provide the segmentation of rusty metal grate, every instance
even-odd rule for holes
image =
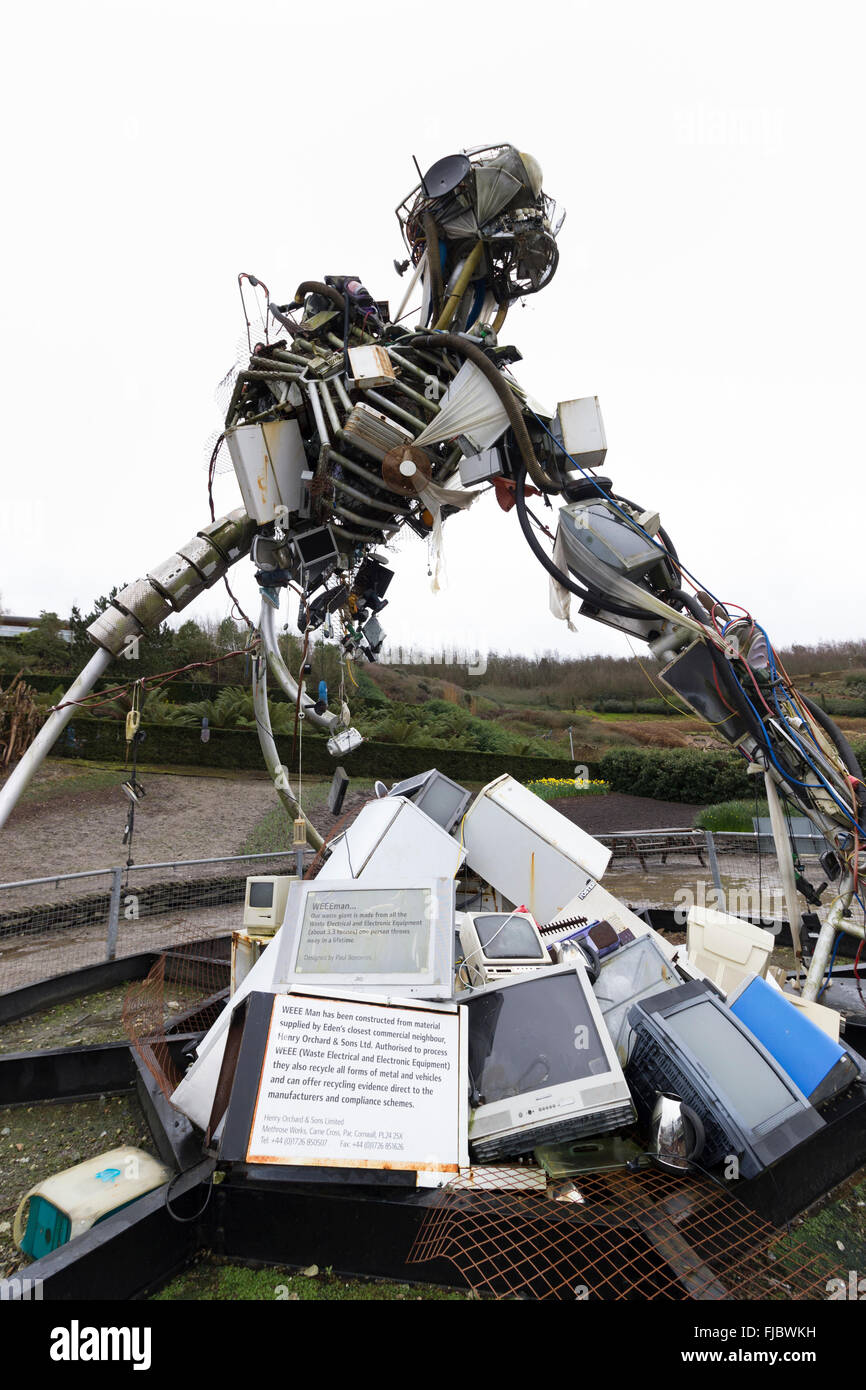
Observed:
[[[182,1034],[205,1032],[216,1020],[228,999],[230,980],[230,963],[228,959],[179,949],[161,955],[144,979],[131,984],[124,999],[123,1020],[125,1029],[132,1045],[159,1085],[164,1095],[169,1099],[182,1078],[182,1073],[171,1056],[170,1041]]]
[[[484,1191],[471,1173],[456,1179],[434,1197],[406,1261],[410,1264],[442,1259],[452,1262],[472,1289],[501,1298],[614,1300],[618,1299],[721,1300],[739,1299],[784,1300],[825,1297],[827,1281],[840,1272],[826,1256],[774,1228],[715,1182],[646,1167],[634,1172],[624,1170],[582,1175],[548,1186],[546,1193],[521,1188],[519,1177],[503,1179],[501,1191]]]

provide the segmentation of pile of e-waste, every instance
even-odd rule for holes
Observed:
[[[837,1105],[863,1085],[860,1058],[839,1042],[840,1015],[789,993],[769,961],[775,936],[742,919],[698,907],[690,912],[687,947],[673,945],[601,886],[610,851],[508,775],[498,778],[476,796],[435,770],[379,791],[337,839],[315,877],[248,879],[243,930],[233,934],[233,994],[172,1097],[172,1103],[205,1132],[205,1147],[222,1165],[285,1165],[286,1181],[318,1180],[327,1169],[350,1170],[351,1180],[433,1187],[518,1165],[543,1188],[571,1170],[657,1166],[747,1182],[820,1141]]]

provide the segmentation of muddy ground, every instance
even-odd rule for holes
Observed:
[[[30,1261],[13,1242],[12,1225],[16,1209],[21,1199],[33,1186],[51,1175],[97,1155],[124,1145],[131,1145],[156,1156],[156,1149],[142,1111],[133,1093],[120,1096],[104,1096],[91,1100],[0,1108],[0,1277],[6,1277]]]

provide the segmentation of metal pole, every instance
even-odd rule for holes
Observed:
[[[713,834],[708,829],[705,833],[705,838],[709,861],[714,885],[719,894],[722,895],[722,885]]]
[[[64,700],[65,708],[58,709],[51,714],[36,737],[27,749],[0,791],[0,829],[4,825],[22,793],[62,732],[75,713],[75,705],[69,702],[80,700],[88,694],[114,658],[107,650],[100,648],[94,654],[66,693]]]
[[[292,819],[302,816],[306,823],[307,842],[315,849],[321,849],[324,840],[302,811],[289,781],[288,770],[281,762],[272,731],[267,694],[267,663],[263,654],[252,657],[252,686],[257,732],[263,755],[277,795]],[[303,850],[298,856],[298,862],[302,863]],[[262,609],[267,606],[263,599]],[[298,876],[303,877],[302,870]]]
[[[764,777],[774,842],[785,899],[795,956],[796,978],[796,988],[800,990],[800,974],[802,963],[800,931],[800,909],[793,866],[784,815],[776,784],[766,769]]]
[[[112,868],[112,882],[109,911],[106,960],[113,960],[116,954],[119,920],[119,913],[121,890],[121,879],[123,870],[121,866]]]

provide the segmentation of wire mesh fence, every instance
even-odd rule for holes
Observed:
[[[224,1007],[230,993],[231,963],[229,952],[219,953],[220,942],[200,941],[161,955],[143,980],[132,983],[127,990],[123,1006],[123,1022],[127,1036],[168,1100],[180,1081],[182,1073],[171,1054],[171,1042],[184,1034],[206,1032],[216,1020]]]
[[[653,832],[623,833],[596,836],[614,852],[603,880],[611,892],[635,909],[673,908],[684,931],[690,906],[710,906],[763,924],[770,930],[789,919],[779,864],[772,842],[755,833],[715,832],[675,828]],[[804,877],[818,889],[824,877],[816,853],[825,843],[817,836],[814,847],[801,840],[798,844]],[[821,905],[813,909],[822,921],[833,904],[833,892],[825,892]]]
[[[293,873],[297,859],[293,851],[268,854],[138,865],[0,884],[0,994],[110,959],[150,951],[163,952],[173,946],[213,936],[225,936],[239,926],[247,875]]]
[[[579,1174],[567,1181],[540,1186],[529,1179],[540,1169],[502,1166],[468,1170],[433,1197],[406,1262],[410,1264],[443,1258],[453,1263],[473,1290],[500,1298],[564,1301],[631,1300],[794,1300],[825,1297],[829,1279],[840,1272],[831,1260],[792,1235],[783,1235],[714,1180],[673,1174],[654,1167]]]

